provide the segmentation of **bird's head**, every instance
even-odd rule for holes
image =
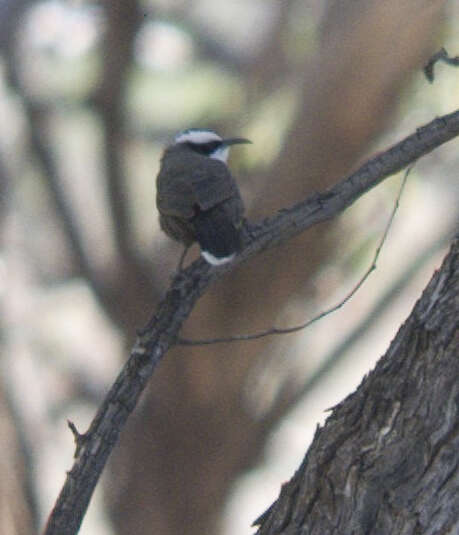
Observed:
[[[174,144],[177,145],[182,144],[197,153],[226,163],[228,157],[230,145],[252,143],[248,139],[237,137],[224,139],[218,135],[215,131],[209,129],[193,128],[189,128],[178,133],[175,137]]]

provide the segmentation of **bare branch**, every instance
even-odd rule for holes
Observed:
[[[324,193],[314,195],[308,199],[265,220],[262,224],[247,226],[247,242],[243,251],[232,263],[213,269],[204,260],[199,259],[175,277],[168,291],[147,325],[139,333],[129,358],[98,411],[88,431],[48,521],[44,535],[73,535],[78,531],[93,492],[107,460],[116,443],[130,413],[134,409],[143,390],[162,358],[176,342],[179,331],[196,303],[211,283],[243,261],[263,250],[272,247],[302,232],[313,225],[331,218],[340,213],[370,189],[389,176],[412,164],[421,157],[459,134],[459,110],[451,114],[436,119],[399,143],[369,161],[353,174]]]
[[[431,56],[428,62],[424,68],[424,73],[428,81],[432,83],[434,80],[434,66],[438,61],[442,61],[447,64],[451,66],[459,66],[459,56],[454,57],[450,57],[447,52],[445,48],[441,48],[438,52]]]
[[[376,268],[379,257],[399,206],[399,202],[412,167],[409,167],[405,172],[400,188],[395,201],[394,206],[380,242],[375,251],[371,264],[358,282],[348,294],[340,301],[335,305],[323,311],[309,320],[295,326],[283,328],[274,327],[251,334],[243,334],[217,338],[196,340],[183,338],[178,338],[177,345],[190,345],[194,346],[201,345],[208,345],[222,343],[229,343],[237,341],[249,341],[273,335],[280,335],[294,333],[305,329],[321,319],[338,310],[348,302],[357,292]]]

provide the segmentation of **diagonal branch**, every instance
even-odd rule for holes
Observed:
[[[336,216],[384,179],[411,164],[421,157],[459,134],[459,111],[436,119],[392,147],[368,161],[354,173],[324,193],[315,195],[285,210],[257,225],[247,225],[247,245],[235,261],[219,268],[212,268],[201,258],[175,277],[169,289],[148,324],[139,333],[129,359],[120,373],[97,413],[87,433],[83,435],[75,434],[77,445],[76,458],[48,521],[44,535],[72,535],[78,531],[93,492],[107,460],[116,443],[130,413],[134,409],[143,390],[162,358],[176,342],[181,327],[190,314],[196,302],[205,292],[211,283],[240,263],[263,250],[283,242],[316,224]]]
[[[399,202],[412,167],[408,167],[405,173],[392,211],[382,237],[374,253],[372,262],[363,275],[349,292],[339,302],[309,319],[299,324],[293,326],[280,328],[274,327],[253,333],[247,334],[241,334],[217,338],[201,339],[196,339],[178,338],[176,343],[182,345],[194,346],[236,342],[237,341],[247,341],[254,340],[274,335],[281,335],[295,333],[308,328],[308,327],[343,307],[358,291],[377,267],[378,260],[399,206]]]

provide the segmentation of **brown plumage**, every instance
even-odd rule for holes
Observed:
[[[206,155],[206,151],[210,153],[219,148],[226,148],[226,141],[220,139],[200,144],[187,142],[174,144],[165,150],[157,180],[157,203],[160,225],[163,231],[173,239],[182,243],[187,247],[196,241],[200,244],[204,259],[213,264],[219,264],[231,260],[241,247],[241,226],[244,209],[243,203],[236,183],[224,161]],[[227,140],[228,144],[249,141],[236,138],[236,140]]]

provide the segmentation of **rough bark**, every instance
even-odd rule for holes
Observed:
[[[440,270],[436,272],[407,320],[402,326],[386,353],[354,393],[334,408],[324,427],[317,430],[314,440],[299,469],[290,481],[284,485],[278,499],[260,519],[258,535],[301,534],[305,535],[348,534],[416,534],[459,533],[459,237],[457,237]]]

